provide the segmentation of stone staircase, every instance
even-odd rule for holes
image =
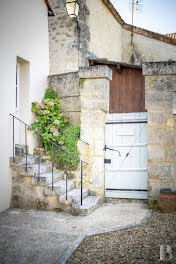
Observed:
[[[66,197],[66,188],[65,171],[59,171],[54,168],[54,176],[53,178],[54,186],[52,190],[52,180],[51,163],[42,156],[40,158],[40,166],[39,164],[39,159],[38,155],[27,155],[27,172],[25,163],[26,165],[25,147],[20,145],[15,145],[15,152],[17,155],[14,159],[10,157],[10,163],[12,174],[12,197],[11,206],[14,207],[30,209],[33,208],[61,211],[67,212],[74,215],[87,215],[94,211],[101,203],[101,196],[92,196],[88,189],[84,188],[82,193],[83,197],[83,202],[81,207],[81,188],[76,187],[74,178],[67,181],[67,200]],[[40,167],[40,177],[38,174],[39,168]]]

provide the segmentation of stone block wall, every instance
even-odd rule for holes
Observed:
[[[23,176],[19,175],[19,170],[20,166],[19,165],[11,164],[12,189],[11,192],[11,208],[34,209],[38,209],[53,210],[57,208],[59,208],[59,203],[58,196],[56,195],[45,195],[45,186],[39,185],[32,185],[32,177],[28,176]]]
[[[80,144],[81,159],[87,161],[88,165],[85,167],[84,174],[84,185],[90,189],[91,193],[101,195],[103,198],[104,194],[104,156],[105,134],[105,115],[109,110],[109,81],[112,80],[112,70],[105,66],[94,66],[82,69],[81,68],[79,76],[83,79],[83,84],[80,89],[81,105],[81,139],[87,142],[89,145],[88,147],[82,146],[84,144]]]
[[[70,120],[72,125],[80,125],[80,114],[81,110],[80,95],[80,89],[78,72],[71,72],[69,73],[62,74],[50,75],[48,78],[48,87],[52,88],[56,91],[56,95],[60,97],[61,99],[61,110]]]
[[[176,141],[176,117],[174,114],[174,109],[176,108],[176,104],[174,103],[176,96],[176,62],[169,61],[171,62],[143,63],[143,74],[145,77],[145,105],[148,112],[148,199],[151,204],[158,198],[159,192],[161,188],[171,188],[173,191],[176,185],[174,187],[175,173],[174,167],[176,163],[175,157]]]
[[[73,72],[78,71],[79,66],[88,66],[88,59],[87,61],[88,54],[88,45],[90,37],[89,29],[87,23],[87,17],[89,13],[86,3],[86,0],[78,0],[80,6],[79,15],[80,37],[80,42],[78,36],[77,24],[75,19],[70,19],[67,14],[65,3],[65,0],[48,0],[55,14],[55,17],[49,17],[49,50],[50,70],[50,74],[60,74],[68,72]],[[79,49],[79,54],[77,53]]]

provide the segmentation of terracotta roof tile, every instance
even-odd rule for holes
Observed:
[[[172,33],[168,34],[165,34],[165,36],[175,39],[176,39],[176,33]]]

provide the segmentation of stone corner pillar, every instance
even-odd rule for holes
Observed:
[[[148,200],[151,205],[155,202],[157,202],[158,196],[161,188],[171,188],[172,190],[176,189],[176,91],[176,61],[169,61],[165,62],[155,62],[143,63],[142,68],[145,79],[145,106],[148,112]]]
[[[100,195],[104,198],[104,190],[105,182],[104,171],[104,157],[105,135],[105,115],[109,110],[109,83],[112,78],[112,71],[109,67],[105,66],[90,66],[92,67],[82,68],[80,71],[79,76],[81,80],[80,96],[81,98],[81,139],[87,142],[90,145],[86,147],[82,142],[80,145],[80,155],[82,159],[88,162],[88,164],[84,170],[84,187],[88,187],[92,194]]]

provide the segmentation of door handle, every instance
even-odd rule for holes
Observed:
[[[112,149],[110,148],[105,145],[104,150],[103,148],[104,151],[109,150],[113,151],[118,152],[118,153],[121,158],[121,154],[118,150]]]

